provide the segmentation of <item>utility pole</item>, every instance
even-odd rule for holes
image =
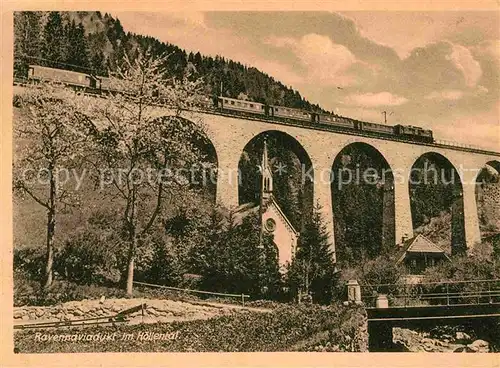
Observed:
[[[387,124],[387,111],[383,111],[381,112],[384,116],[384,123]],[[394,112],[390,112],[389,115],[392,115],[393,113]]]

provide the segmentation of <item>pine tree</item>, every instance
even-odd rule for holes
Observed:
[[[102,51],[100,50],[95,50],[91,57],[91,68],[94,74],[102,76],[106,76],[107,75],[106,66],[106,59]]]
[[[16,76],[22,77],[26,77],[27,73],[27,67],[29,64],[40,63],[39,59],[41,56],[41,12],[31,12],[26,11],[22,12],[14,12],[14,71]]]
[[[333,255],[329,241],[329,235],[325,224],[321,216],[321,207],[318,202],[314,208],[313,214],[310,220],[305,225],[304,230],[300,235],[297,253],[289,269],[288,279],[290,289],[307,294],[311,295],[314,302],[325,304],[331,302],[336,277],[333,259]]]
[[[43,32],[42,55],[47,66],[57,67],[59,63],[64,61],[65,45],[65,35],[64,28],[61,16],[59,12],[55,11],[49,13],[48,19]]]
[[[279,254],[278,249],[274,241],[274,236],[271,234],[264,234],[262,239],[263,261],[263,267],[260,284],[260,288],[264,298],[269,299],[276,299],[281,298],[283,285],[283,279],[280,272],[279,261]]]
[[[77,26],[73,20],[69,26],[67,31],[66,38],[67,45],[66,58],[66,63],[72,65],[71,69],[78,71],[85,71],[89,65],[89,61],[87,41],[85,35],[85,31],[81,23]]]

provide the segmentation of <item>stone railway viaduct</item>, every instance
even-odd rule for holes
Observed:
[[[394,187],[395,227],[395,240],[400,241],[404,235],[413,236],[409,189],[409,175],[412,167],[419,157],[428,153],[434,153],[445,157],[459,174],[462,185],[463,207],[466,242],[468,249],[480,240],[480,234],[475,191],[477,174],[488,165],[500,173],[500,153],[449,146],[441,144],[422,144],[405,141],[382,138],[321,130],[311,124],[311,128],[261,119],[235,116],[201,111],[185,111],[182,116],[193,122],[203,124],[207,135],[215,149],[218,165],[217,190],[217,201],[229,208],[238,207],[238,166],[241,155],[247,143],[260,134],[267,132],[276,131],[284,133],[294,140],[303,148],[312,164],[314,175],[313,191],[314,203],[319,202],[323,210],[323,216],[327,224],[334,250],[335,245],[334,238],[332,201],[330,176],[333,162],[342,149],[353,143],[365,143],[376,149],[385,159],[395,174]],[[159,107],[156,113],[160,116],[169,114],[170,110]]]

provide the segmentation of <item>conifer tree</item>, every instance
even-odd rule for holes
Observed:
[[[46,65],[53,67],[57,67],[59,63],[64,61],[65,47],[65,35],[63,23],[60,12],[54,11],[49,13],[48,19],[43,32],[42,56],[45,60]]]
[[[102,51],[100,50],[96,50],[92,55],[90,65],[91,63],[91,68],[94,74],[102,76],[107,76],[106,63],[106,59]]]
[[[274,236],[271,234],[264,234],[262,241],[262,251],[263,255],[262,268],[262,274],[260,282],[261,286],[261,291],[265,299],[277,299],[281,297],[283,285],[283,278],[280,272],[278,248],[274,242]]]
[[[290,265],[288,279],[290,289],[302,293],[311,295],[314,302],[323,303],[328,303],[331,301],[335,279],[335,266],[333,260],[333,255],[326,226],[321,216],[321,207],[318,202],[314,208],[313,214],[310,220],[305,225],[304,230],[300,235],[298,247],[295,257]]]
[[[78,71],[85,71],[89,65],[89,61],[87,41],[85,35],[85,31],[82,24],[76,25],[74,19],[68,27],[67,34],[66,33],[67,38],[66,63],[72,65],[72,69]]]
[[[35,12],[25,11],[23,12],[14,12],[14,70],[16,75],[23,77],[25,77],[27,73],[27,65],[39,62],[38,58],[41,56],[41,12]]]

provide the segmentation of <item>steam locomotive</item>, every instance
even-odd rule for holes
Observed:
[[[304,125],[332,127],[343,130],[368,132],[375,135],[392,136],[397,138],[419,142],[432,143],[434,139],[432,130],[427,130],[420,127],[400,124],[393,126],[361,121],[333,114],[319,113],[305,110],[236,99],[222,96],[212,99],[205,97],[198,100],[197,105],[204,108],[234,114],[253,116],[260,116],[272,119],[283,120]],[[28,70],[28,80],[37,81],[58,81],[72,88],[91,93],[105,93],[110,91],[110,79],[105,77],[35,65],[29,65]]]

